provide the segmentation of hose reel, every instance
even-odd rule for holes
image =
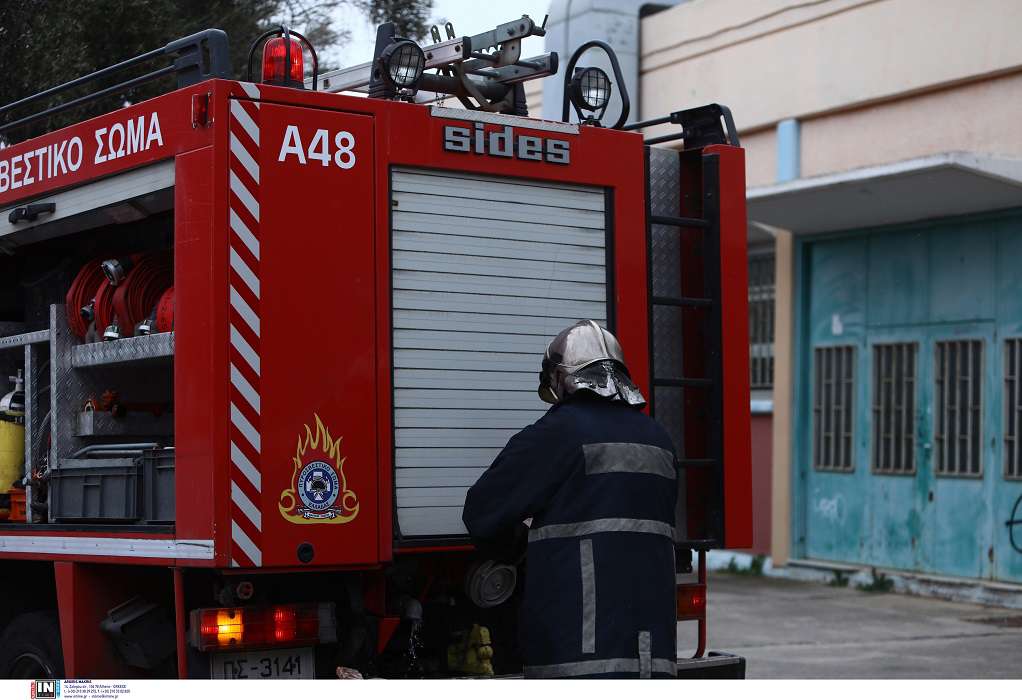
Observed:
[[[507,601],[513,595],[517,582],[517,568],[509,564],[499,563],[493,560],[488,560],[474,563],[466,574],[465,591],[472,603],[481,608],[490,608],[498,606]]]

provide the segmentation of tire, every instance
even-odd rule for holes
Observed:
[[[53,611],[38,611],[21,614],[12,619],[0,637],[0,678],[17,679],[59,679],[64,677],[64,667],[59,623],[57,613]]]

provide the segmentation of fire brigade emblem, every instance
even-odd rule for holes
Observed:
[[[290,487],[281,493],[278,507],[283,519],[296,524],[341,524],[349,522],[357,516],[359,509],[357,494],[348,488],[343,469],[345,458],[340,455],[341,437],[334,440],[318,416],[314,414],[315,430],[305,425],[304,435],[300,435],[293,461],[293,470]]]
[[[308,510],[317,512],[328,511],[337,500],[339,480],[335,472],[328,463],[320,461],[314,461],[304,466],[298,480],[298,494]]]

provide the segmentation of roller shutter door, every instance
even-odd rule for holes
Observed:
[[[466,534],[461,517],[466,492],[514,433],[540,418],[548,407],[535,395],[542,352],[550,337],[580,318],[592,318],[604,324],[608,313],[605,193],[604,189],[424,170],[396,169],[392,171],[392,293],[396,491],[398,525],[402,537],[452,537]]]

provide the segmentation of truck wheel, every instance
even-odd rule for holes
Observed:
[[[0,637],[0,678],[19,679],[58,679],[64,677],[64,667],[61,644],[61,639],[57,613],[50,611],[40,611],[21,614],[12,619]]]

